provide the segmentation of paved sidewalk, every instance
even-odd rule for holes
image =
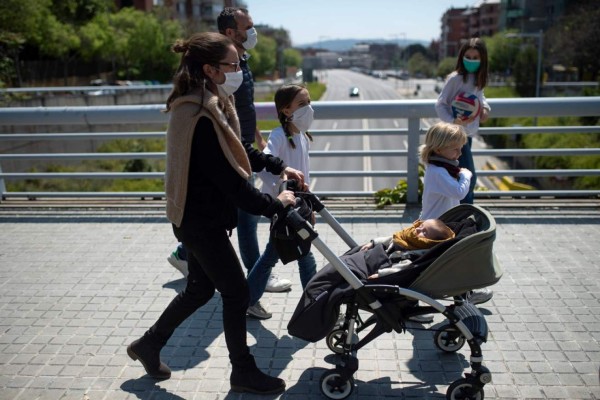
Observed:
[[[301,294],[300,281],[295,263],[275,268],[280,276],[293,280],[292,292],[266,294],[263,301],[273,313],[273,318],[265,321],[248,320],[248,339],[260,367],[287,380],[288,390],[279,396],[240,395],[229,391],[229,365],[221,325],[221,301],[218,295],[180,327],[162,352],[163,360],[174,370],[171,380],[157,382],[145,376],[142,366],[126,357],[125,346],[148,328],[185,283],[165,259],[177,243],[162,213],[122,212],[106,213],[35,211],[0,215],[0,399],[49,399],[99,400],[104,399],[322,399],[318,383],[323,370],[331,368],[332,357],[324,342],[310,343],[288,336],[286,326]],[[485,364],[493,372],[493,383],[485,386],[485,399],[600,399],[599,367],[600,359],[600,208],[545,207],[541,208],[488,207],[498,222],[495,252],[506,274],[494,288],[495,297],[482,307],[490,328],[490,338],[483,348]],[[358,353],[360,364],[352,399],[443,399],[448,385],[460,376],[468,362],[467,349],[448,355],[434,349],[433,332],[414,330],[422,326],[415,323],[406,335],[387,334]],[[383,213],[372,217],[340,216],[340,222],[358,242],[387,234],[416,220],[418,211],[408,209],[397,215]],[[324,223],[316,225],[323,240],[339,255],[346,250],[343,241]],[[259,234],[262,245],[266,241],[268,224],[260,223]],[[325,259],[315,252],[319,266]],[[433,325],[443,321],[438,314]]]

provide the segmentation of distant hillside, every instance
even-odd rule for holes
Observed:
[[[422,40],[410,39],[345,39],[328,39],[322,41],[310,43],[295,45],[296,48],[320,48],[328,50],[341,52],[350,50],[356,43],[395,43],[402,48],[412,44],[420,44],[427,47],[430,43]]]

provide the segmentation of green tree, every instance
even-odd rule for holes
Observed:
[[[19,36],[28,41],[38,43],[44,38],[39,32],[40,25],[44,22],[44,18],[48,15],[51,4],[51,0],[2,0],[0,3],[0,26],[3,33],[11,33]]]
[[[413,57],[414,55],[419,54],[423,55],[425,58],[430,59],[434,59],[430,57],[430,53],[429,50],[422,45],[420,44],[412,44],[403,49],[403,55],[405,59],[409,59]]]
[[[423,74],[424,76],[429,77],[433,75],[434,67],[433,63],[427,59],[423,53],[416,53],[408,60],[408,70],[411,75],[419,74]]]
[[[69,62],[76,56],[75,51],[80,47],[80,40],[74,26],[70,24],[64,24],[57,20],[55,16],[47,13],[44,25],[39,27],[40,33],[45,39],[39,43],[39,49],[42,55],[60,59],[63,63],[63,74],[65,86],[68,84],[67,79],[69,74],[68,69]]]
[[[488,51],[489,72],[505,75],[511,71],[518,52],[521,41],[512,39],[506,36],[509,32],[500,32],[489,38],[485,39],[486,44]]]
[[[530,45],[527,45],[520,50],[516,57],[516,60],[514,66],[514,74],[516,89],[521,97],[534,97],[536,92],[536,84],[537,74],[536,70],[537,66],[537,49]]]
[[[12,86],[12,82],[16,79],[18,86],[21,86],[22,80],[20,74],[20,69],[18,68],[19,60],[19,54],[26,40],[20,35],[16,33],[6,32],[0,32],[0,87]]]
[[[276,64],[276,57],[277,45],[275,40],[267,36],[262,35],[259,40],[255,48],[248,51],[251,55],[249,61],[250,67],[255,77],[271,73],[274,71]]]
[[[99,13],[104,13],[114,11],[115,5],[113,1],[109,0],[52,0],[51,13],[62,23],[77,26],[82,26],[91,20]]]
[[[579,80],[585,80],[598,81],[600,74],[600,57],[598,57],[598,44],[600,40],[600,9],[596,0],[572,0],[567,3],[567,11],[565,16],[558,24],[554,24],[551,29],[544,33],[548,58],[550,62],[546,62],[547,65],[558,64],[577,67],[579,75]]]
[[[300,67],[302,64],[302,58],[301,54],[298,50],[291,48],[286,48],[283,52],[284,61],[284,65],[287,67]]]
[[[38,44],[43,38],[39,32],[38,27],[42,24],[51,4],[51,0],[2,0],[0,3],[0,62],[3,66],[0,80],[11,85],[14,76],[17,86],[22,86],[22,74],[20,70],[20,53],[27,43]]]
[[[177,56],[170,51],[170,47],[182,33],[182,28],[177,22],[166,19],[160,19],[154,15],[129,8],[125,8],[114,14],[100,13],[91,21],[80,29],[83,44],[84,43],[82,54],[88,60],[94,59],[107,60],[112,63],[116,78],[125,79],[148,79],[164,81],[169,79],[177,63]]]
[[[144,77],[163,81],[168,79],[172,74],[178,58],[175,54],[170,51],[171,46],[181,34],[181,30],[179,25],[171,21],[159,21],[154,15],[131,10],[137,22],[129,33],[129,39],[127,42],[127,50],[132,61],[130,64],[134,71],[138,71],[138,75],[133,77]]]
[[[453,71],[454,71],[456,64],[456,58],[452,57],[446,57],[439,63],[436,72],[436,76],[443,78],[444,78]]]

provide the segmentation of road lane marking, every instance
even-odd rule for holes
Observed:
[[[311,178],[311,182],[309,186],[309,190],[313,193],[314,189],[316,186],[318,178]],[[325,144],[323,151],[326,152],[330,149],[331,145],[331,142],[327,141]]]

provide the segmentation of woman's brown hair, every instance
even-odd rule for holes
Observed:
[[[182,53],[180,63],[173,77],[173,88],[166,102],[166,112],[170,111],[172,102],[182,96],[188,94],[195,89],[200,88],[203,96],[206,77],[203,71],[203,66],[206,64],[218,66],[220,61],[227,56],[228,47],[234,43],[227,37],[219,33],[209,32],[195,33],[186,40],[178,39],[172,47],[173,53]]]

